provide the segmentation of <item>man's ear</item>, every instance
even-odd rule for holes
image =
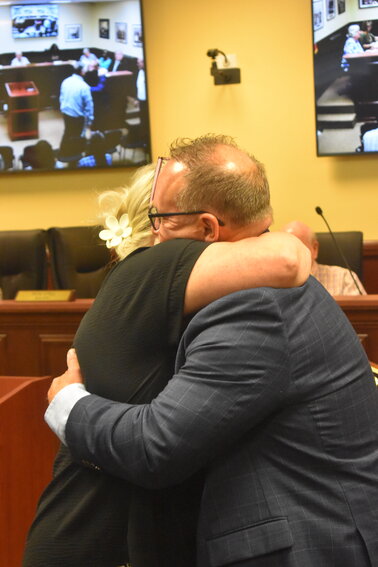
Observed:
[[[219,224],[217,218],[213,214],[209,213],[202,213],[200,216],[201,229],[204,241],[211,242],[215,242],[219,240]]]

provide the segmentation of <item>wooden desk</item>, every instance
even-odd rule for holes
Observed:
[[[349,61],[350,60],[354,60],[358,59],[363,60],[369,58],[378,58],[378,48],[373,48],[368,50],[367,50],[362,53],[345,54],[343,57]]]
[[[46,375],[57,376],[66,370],[66,354],[72,343],[75,333],[82,318],[92,303],[94,299],[81,299],[70,302],[18,302],[10,300],[0,301],[0,374],[12,376],[41,376]]]
[[[373,295],[357,296],[341,296],[335,297],[335,299],[346,315],[358,334],[366,335],[362,343],[367,353],[369,360],[378,361],[378,294]]]
[[[44,375],[57,376],[66,370],[66,353],[71,346],[76,331],[82,318],[93,302],[93,299],[79,299],[72,302],[18,302],[10,300],[0,301],[0,374],[12,376],[40,376]],[[340,296],[335,298],[359,335],[366,335],[362,343],[367,353],[369,360],[378,360],[378,294],[363,296]]]

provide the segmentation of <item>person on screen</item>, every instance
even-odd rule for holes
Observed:
[[[120,50],[116,50],[114,60],[109,67],[109,71],[111,72],[122,71],[127,70],[127,60],[122,51]]]
[[[83,48],[83,53],[80,58],[80,63],[85,67],[87,67],[95,62],[97,62],[97,59],[96,55],[90,52],[89,48]]]
[[[85,67],[84,72],[84,79],[86,83],[90,86],[92,92],[101,92],[104,88],[106,80],[106,74],[102,68],[100,68],[98,61],[92,63]]]
[[[55,168],[56,162],[54,151],[51,145],[48,141],[44,140],[40,140],[34,145],[25,147],[22,160],[25,164],[24,169],[45,169],[50,170]]]
[[[378,128],[377,128],[370,130],[365,133],[362,140],[363,142],[364,152],[378,152]]]
[[[60,56],[60,51],[58,45],[55,43],[54,43],[50,46],[49,51],[49,56],[51,61],[56,61],[60,60],[61,54]]]
[[[98,167],[109,167],[112,163],[112,157],[110,153],[106,153],[105,138],[104,134],[99,131],[93,133],[89,142],[88,155],[80,159],[77,164],[77,168]]]
[[[104,50],[98,61],[100,68],[104,68],[104,69],[108,70],[112,62],[112,58],[110,56],[109,52],[106,50]]]
[[[138,69],[138,73],[136,82],[137,92],[137,97],[139,105],[140,113],[140,124],[142,132],[144,133],[148,118],[147,100],[146,89],[146,83],[144,65],[144,60],[139,58],[138,57],[137,63]]]
[[[76,63],[71,76],[63,80],[60,91],[60,108],[64,121],[64,133],[62,138],[61,147],[65,139],[81,137],[85,133],[85,128],[89,127],[93,121],[94,117],[94,108],[92,94],[89,86],[85,81],[83,77],[84,69],[80,63]]]
[[[360,26],[357,24],[351,24],[348,28],[347,38],[344,45],[343,52],[343,56],[341,62],[341,67],[346,73],[349,69],[349,64],[347,60],[344,56],[350,54],[363,53],[364,51],[359,40],[361,35]]]
[[[291,233],[301,240],[310,250],[312,261],[311,273],[327,290],[332,296],[343,295],[360,295],[359,287],[363,295],[367,293],[364,288],[356,273],[352,272],[357,284],[354,282],[349,270],[340,266],[333,266],[316,263],[319,250],[319,243],[314,233],[309,226],[300,221],[292,221],[284,226],[282,230]]]
[[[15,56],[12,60],[11,62],[11,66],[24,66],[30,64],[30,63],[29,59],[25,56],[24,57],[22,51],[17,51],[16,53],[15,51]]]
[[[372,33],[373,22],[371,21],[364,21],[361,25],[361,32],[359,40],[364,50],[371,49],[376,41],[377,41],[377,37]]]
[[[92,95],[94,107],[94,118],[91,126],[92,130],[107,130],[107,125],[106,121],[107,115],[107,111],[109,104],[108,95],[105,89],[106,85],[106,69],[99,66],[99,62],[97,61],[89,65],[84,75],[84,79],[90,87]]]

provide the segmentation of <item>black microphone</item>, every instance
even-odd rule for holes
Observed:
[[[315,209],[316,213],[322,217],[332,238],[336,248],[340,256],[348,270],[355,285],[360,295],[364,295],[363,294],[359,286],[347,260],[344,254],[339,246],[335,237],[326,219],[323,214],[321,207],[317,206]]]

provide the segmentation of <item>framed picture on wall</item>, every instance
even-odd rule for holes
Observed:
[[[324,25],[324,17],[323,0],[313,0],[313,27],[314,31],[321,29]]]
[[[338,3],[338,14],[341,14],[345,12],[345,0],[338,0],[337,5]]]
[[[80,24],[69,24],[65,25],[65,40],[68,41],[81,41],[82,39],[82,25]]]
[[[143,41],[142,34],[142,30],[141,25],[134,25],[133,28],[133,45],[137,47],[143,46],[142,45]]]
[[[108,19],[99,19],[99,36],[100,38],[109,39],[110,24],[110,20]]]
[[[378,0],[359,0],[359,8],[365,8],[378,7]]]
[[[115,38],[117,42],[123,43],[127,44],[127,23],[123,22],[116,22],[115,25]]]
[[[327,20],[333,19],[336,15],[336,0],[326,0],[326,8]]]

